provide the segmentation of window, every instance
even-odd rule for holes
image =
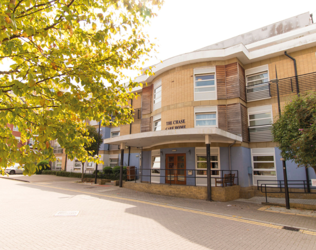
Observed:
[[[214,92],[215,90],[215,79],[214,74],[210,74],[206,75],[195,75],[195,93],[200,92]]]
[[[113,167],[118,166],[118,158],[110,158],[110,166]]]
[[[52,170],[61,170],[62,166],[62,160],[61,162],[62,159],[60,158],[56,158],[56,161],[52,163]]]
[[[257,111],[257,113],[250,113],[249,116],[249,131],[251,134],[252,136],[252,133],[262,132],[264,131],[271,130],[272,118],[272,114],[271,110],[266,110],[268,111]],[[269,136],[269,140],[271,140],[272,139],[270,133]]]
[[[247,76],[246,78],[247,86],[247,93],[250,93],[269,89],[269,85],[267,83],[269,82],[268,71],[264,71],[266,72],[263,72]]]
[[[216,113],[214,112],[215,113],[211,112],[213,113],[196,113],[195,116],[195,127],[215,126],[216,126]]]
[[[92,162],[88,162],[87,164],[87,168],[94,168],[94,163]]]
[[[13,126],[13,131],[18,132],[19,132],[19,130],[18,126]]]
[[[254,175],[271,176],[275,176],[276,174],[274,160],[274,155],[262,154],[258,155],[253,155],[253,165]]]
[[[34,140],[35,139],[31,138],[29,140],[29,145],[32,146],[34,145]]]
[[[154,104],[161,102],[161,86],[157,87],[154,91]]]
[[[196,161],[197,163],[197,175],[207,175],[207,159],[206,155],[199,155],[195,156],[197,157]],[[219,170],[218,157],[218,155],[211,155],[211,175],[219,175],[219,171],[213,171],[215,170]]]
[[[111,134],[111,138],[114,138],[120,136],[120,132],[118,131],[116,132],[112,132]]]
[[[81,169],[82,165],[82,163],[78,160],[77,159],[75,160],[74,169]]]
[[[161,131],[161,120],[156,120],[158,121],[154,121],[154,131]]]
[[[160,174],[160,156],[155,156],[153,157],[152,158],[152,174]]]

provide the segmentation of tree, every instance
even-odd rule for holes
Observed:
[[[300,94],[302,96],[296,97],[285,106],[284,111],[279,119],[273,125],[273,130],[274,141],[279,143],[282,157],[286,160],[293,160],[300,167],[313,167],[316,173],[316,92],[309,92],[311,93]]]
[[[163,0],[3,0],[0,4],[0,63],[4,63],[0,70],[0,170],[16,162],[24,165],[26,174],[32,175],[36,170],[35,162],[39,162],[45,159],[56,161],[49,141],[56,140],[65,149],[69,159],[76,158],[81,161],[98,161],[97,157],[89,156],[84,146],[91,139],[83,134],[86,130],[85,121],[90,120],[102,121],[102,126],[129,124],[133,119],[127,101],[137,96],[129,90],[139,85],[127,77],[123,72],[142,69],[139,67],[149,55],[154,46],[143,32],[144,25],[155,15],[155,11],[161,6]],[[19,148],[16,140],[7,124],[12,124],[19,127],[22,143],[32,138],[35,142],[32,150],[27,144]],[[128,81],[126,85],[120,85],[121,81]],[[143,73],[152,74],[149,69]]]
[[[87,126],[87,132],[85,132],[84,136],[88,136],[92,139],[91,140],[89,143],[85,143],[84,145],[84,149],[87,151],[89,156],[95,156],[98,152],[99,147],[102,142],[102,137],[97,131],[95,127],[91,126]],[[82,176],[81,180],[83,183],[84,171],[84,166],[85,162],[82,162]]]

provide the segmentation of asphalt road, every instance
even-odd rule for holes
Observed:
[[[10,180],[0,177],[0,189],[2,194],[0,198],[0,231],[2,235],[0,239],[0,249],[231,249],[316,249],[316,218],[260,211],[261,205],[238,202],[212,202],[152,195],[109,185],[103,186],[87,185],[76,183],[76,179],[70,179],[63,177],[36,176],[30,183]],[[283,225],[297,227],[300,231],[291,231],[283,229]],[[55,216],[59,213],[64,216]]]

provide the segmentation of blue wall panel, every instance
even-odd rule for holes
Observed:
[[[231,150],[232,170],[238,170],[239,180],[239,185],[242,187],[247,187],[250,185],[252,185],[250,176],[248,174],[248,169],[251,165],[250,156],[250,149],[242,147],[232,147]]]
[[[305,169],[304,167],[297,167],[297,166],[294,161],[286,161],[286,165],[287,171],[288,180],[306,180],[306,176]],[[277,175],[277,180],[284,180],[283,175],[283,167],[281,159],[280,161],[281,155],[281,151],[280,149],[276,147],[275,150],[276,165]],[[315,171],[311,168],[308,169],[310,179],[316,179]]]

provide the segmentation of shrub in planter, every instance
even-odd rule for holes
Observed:
[[[113,173],[112,168],[113,167],[107,166],[103,168],[103,173],[107,175],[108,174],[112,174]]]
[[[120,173],[120,166],[115,166],[115,168],[114,166],[112,170],[114,175],[119,175]],[[123,167],[123,175],[125,175],[127,171],[127,169],[124,165]]]
[[[37,164],[36,174],[42,174],[43,170],[49,170],[51,169],[49,163],[49,161],[45,160],[40,162]]]

